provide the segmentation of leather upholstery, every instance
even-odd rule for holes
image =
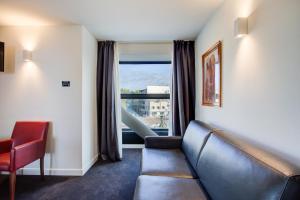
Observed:
[[[13,147],[29,142],[36,140],[40,140],[44,141],[44,145],[45,143],[47,138],[47,134],[49,123],[47,122],[34,122],[18,121],[20,122],[16,122],[12,135],[13,143]]]
[[[134,199],[137,200],[171,200],[175,199],[182,200],[196,199],[229,200],[300,200],[300,174],[298,169],[275,157],[274,158],[258,150],[254,147],[251,148],[243,143],[237,143],[230,139],[217,133],[203,123],[191,122],[182,142],[182,151],[178,148],[174,148],[175,145],[169,145],[170,149],[166,149],[168,145],[158,143],[170,140],[161,140],[156,137],[153,141],[149,140],[149,148],[145,148],[143,151],[141,176],[138,179]],[[153,176],[146,176],[142,174],[147,174]],[[155,149],[159,147],[165,147],[165,148]]]
[[[183,138],[182,147],[183,150],[186,156],[193,167],[195,168],[201,151],[209,136],[209,135],[212,131],[209,126],[201,122],[195,121],[191,121],[187,128],[187,129]]]
[[[0,140],[0,153],[5,153],[9,151],[10,151],[10,150],[12,147],[13,142],[12,139],[3,139],[5,140]]]
[[[243,151],[229,142],[225,139],[213,134],[209,138],[200,156],[196,170],[203,186],[212,199],[217,200],[229,199],[234,200],[248,200],[283,199],[283,193],[287,188],[290,178],[294,179],[295,177],[290,177],[285,175],[281,172],[274,169],[267,164],[262,162],[251,155]],[[291,198],[287,199],[296,199],[297,193]]]
[[[267,164],[271,166],[276,170],[281,172],[287,176],[299,175],[300,173],[300,169],[296,166],[288,162],[288,161],[281,157],[279,157],[273,153],[265,151],[263,149],[251,144],[240,138],[229,135],[229,134],[219,130],[214,130],[213,134],[221,137],[222,138],[226,139],[227,142],[231,143],[236,146],[243,151],[249,154]]]
[[[36,141],[29,142],[15,147],[14,150],[14,157],[16,162],[15,163],[15,169],[17,169],[21,168],[37,159],[41,158],[44,154],[43,145],[43,141],[41,140],[34,140]]]
[[[205,193],[196,179],[186,179],[170,177],[150,176],[145,176],[143,175],[138,178],[136,185],[136,188],[134,198],[134,200],[207,200]]]
[[[171,176],[175,177],[192,178],[196,178],[197,176],[194,171],[193,168],[195,168],[200,152],[206,141],[211,131],[211,129],[205,124],[201,122],[191,121],[189,125],[183,138],[176,136],[167,136],[163,137],[159,136],[151,136],[145,138],[145,147],[146,147],[143,151],[141,170],[141,174],[148,175]],[[194,165],[191,168],[190,164]],[[183,154],[182,149],[184,152]]]
[[[186,178],[193,178],[197,177],[197,176],[192,168],[187,161],[185,156],[180,149],[157,149],[145,148],[143,150],[141,166],[141,174],[146,175],[166,176]]]
[[[49,123],[47,122],[16,122],[12,135],[12,137],[10,140],[0,141],[0,144],[5,146],[0,152],[0,171],[5,171],[14,172],[18,169],[44,156],[45,152],[46,144],[47,134]]]
[[[0,156],[0,171],[9,171],[10,163],[10,153],[1,153]]]
[[[149,136],[145,137],[145,147],[148,148],[154,148],[165,149],[180,148],[182,143],[182,137],[178,136]]]

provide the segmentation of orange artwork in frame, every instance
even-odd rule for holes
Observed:
[[[222,105],[222,42],[220,41],[217,43],[211,48],[202,55],[202,87],[203,85],[202,92],[202,105],[207,106],[217,106],[221,107]]]

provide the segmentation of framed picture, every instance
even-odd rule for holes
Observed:
[[[202,100],[202,105],[207,106],[217,106],[221,107],[222,103],[222,44],[220,40],[218,43],[217,43],[211,48],[202,55],[202,81],[203,85]]]
[[[0,42],[0,72],[4,72],[4,48],[5,46],[3,42]]]

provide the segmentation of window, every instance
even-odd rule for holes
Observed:
[[[171,73],[171,62],[120,62],[120,82],[122,105],[125,111],[129,113],[134,117],[145,124],[149,128],[160,135],[167,135],[169,126],[170,91]],[[127,125],[123,123],[122,126],[123,130],[123,143],[128,143],[124,141],[124,137],[126,140],[126,134],[133,133]],[[164,107],[164,111],[160,109]]]

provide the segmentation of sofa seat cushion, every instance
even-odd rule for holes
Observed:
[[[205,193],[202,188],[197,179],[189,179],[169,177],[149,176],[141,175],[137,180],[134,197],[134,200],[207,200]]]
[[[164,176],[184,178],[196,178],[197,176],[193,169],[192,168],[189,164],[185,156],[181,150],[179,149],[158,149],[144,148],[143,150],[141,168],[141,174],[144,175],[149,175]]]

